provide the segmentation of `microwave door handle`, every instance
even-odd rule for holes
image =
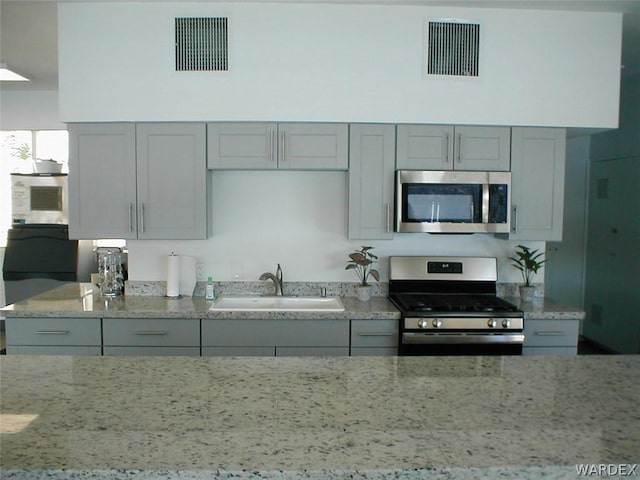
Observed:
[[[483,184],[482,203],[482,223],[487,224],[489,223],[489,203],[490,199],[489,184]]]

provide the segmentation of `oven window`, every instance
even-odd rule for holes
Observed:
[[[404,184],[402,191],[402,218],[402,222],[425,222],[432,223],[439,222],[462,223],[482,223],[482,185],[476,184],[463,185],[457,184]]]

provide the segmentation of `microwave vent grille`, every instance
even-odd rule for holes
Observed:
[[[479,71],[480,25],[475,23],[467,23],[460,21],[428,21],[426,31],[427,36],[426,45],[426,75],[433,75],[479,77]]]
[[[229,71],[228,25],[228,17],[180,17],[175,19],[175,65],[176,71]]]

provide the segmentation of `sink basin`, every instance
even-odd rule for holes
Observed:
[[[214,311],[308,311],[339,312],[345,310],[343,303],[339,297],[320,297],[302,296],[298,297],[278,296],[230,296],[222,295],[216,299],[210,309]]]

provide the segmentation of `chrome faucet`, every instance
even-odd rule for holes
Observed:
[[[271,280],[274,282],[275,290],[275,296],[283,296],[283,275],[281,267],[278,262],[276,273],[275,275],[269,272],[263,273],[258,279],[262,281]]]

